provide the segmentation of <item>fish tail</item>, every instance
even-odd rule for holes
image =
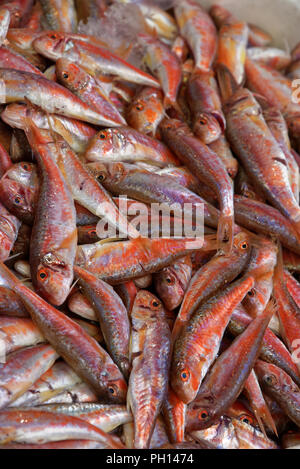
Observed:
[[[216,72],[219,85],[221,94],[222,102],[225,103],[229,100],[232,95],[237,91],[240,86],[238,84],[230,71],[224,64],[219,64],[218,66],[217,64]]]
[[[228,215],[224,216],[221,215],[218,225],[217,238],[218,249],[224,251],[229,254],[232,250],[233,245],[234,223],[233,217]]]

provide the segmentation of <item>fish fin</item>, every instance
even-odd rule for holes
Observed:
[[[219,249],[227,253],[229,253],[232,251],[233,243],[234,225],[234,221],[232,216],[225,216],[221,215],[219,219],[217,235],[218,250]]]
[[[232,95],[241,87],[236,81],[228,67],[223,64],[219,64],[216,68],[216,72],[220,90],[221,94],[222,102],[225,103],[229,100]]]

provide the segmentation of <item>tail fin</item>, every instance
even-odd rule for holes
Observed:
[[[221,98],[224,105],[230,98],[240,87],[236,81],[228,67],[223,64],[218,64],[216,68],[217,79],[218,81],[221,94]]]

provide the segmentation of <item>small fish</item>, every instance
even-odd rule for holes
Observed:
[[[217,31],[211,18],[203,8],[196,2],[192,0],[186,0],[177,4],[174,9],[175,17],[177,21],[181,34],[185,39],[192,50],[195,62],[195,68],[200,71],[207,72],[210,70],[216,53],[217,45]]]
[[[149,447],[155,423],[167,392],[169,367],[170,365],[170,354],[171,336],[164,309],[161,302],[153,295],[145,290],[140,290],[135,299],[131,314],[132,330],[130,349],[130,355],[132,362],[132,369],[129,380],[129,385],[127,399],[127,405],[132,411],[134,418],[134,448],[142,449]]]
[[[109,100],[109,98],[101,86],[92,76],[87,73],[75,63],[63,58],[57,60],[56,65],[56,74],[58,81],[83,101],[87,103],[90,107],[95,109],[102,117],[102,123],[98,125],[116,127],[123,125],[126,125],[126,122]]]
[[[0,182],[0,199],[10,213],[23,222],[30,225],[33,224],[34,216],[39,190],[39,180],[36,165],[28,162],[22,162],[11,166],[1,179]]]
[[[0,316],[0,325],[1,339],[4,340],[5,346],[5,350],[7,354],[11,353],[21,348],[31,346],[33,346],[46,341],[38,329],[33,323],[31,319],[27,318],[22,318],[7,316]]]
[[[252,60],[256,61],[261,62],[274,68],[279,70],[284,69],[289,66],[291,61],[291,57],[289,53],[281,49],[269,47],[250,47],[247,51],[247,56]]]
[[[106,162],[114,161],[131,162],[143,161],[160,167],[171,166],[179,166],[179,162],[166,145],[129,127],[120,127],[116,129],[105,129],[98,132],[91,140],[84,157],[91,162],[95,161]]]
[[[151,36],[140,33],[137,39],[139,44],[145,48],[144,60],[147,66],[158,79],[164,93],[164,107],[166,108],[174,106],[176,107],[176,100],[182,77],[180,62],[175,54],[171,51],[169,47],[159,40]]]
[[[193,401],[196,397],[202,382],[210,366],[215,359],[219,350],[220,344],[231,315],[236,306],[240,303],[245,295],[254,285],[254,278],[249,276],[236,281],[220,293],[216,295],[208,302],[199,307],[189,321],[182,329],[175,341],[174,345],[171,369],[171,385],[176,394],[183,402],[188,404]]]
[[[36,380],[40,378],[54,363],[58,356],[54,349],[49,345],[43,345],[43,344],[18,350],[8,355],[4,364],[0,364],[0,408],[5,407],[16,399],[30,388]]]
[[[111,356],[125,376],[128,376],[129,370],[129,349],[130,327],[127,311],[122,301],[112,287],[92,274],[85,270],[75,266],[74,270],[76,278],[79,279],[79,284],[92,305],[100,324],[101,329],[106,345]]]
[[[31,236],[30,257],[30,263],[33,283],[39,293],[53,304],[60,305],[64,302],[69,292],[73,279],[73,268],[77,241],[76,218],[74,203],[69,190],[61,172],[49,153],[47,147],[41,137],[40,130],[29,120],[26,134],[28,139],[37,160],[40,178],[39,196],[36,207],[35,219]]]
[[[224,256],[222,252],[218,253],[196,271],[193,276],[187,289],[184,297],[177,317],[173,328],[172,335],[173,341],[177,338],[185,325],[187,325],[189,320],[200,306],[201,304],[206,302],[211,297],[236,278],[245,268],[249,260],[252,247],[251,240],[247,234],[243,233],[239,233],[234,237],[232,253],[228,256]]]
[[[230,71],[237,85],[241,85],[244,81],[245,73],[246,47],[247,47],[249,30],[246,22],[231,22],[222,25],[219,32],[218,49],[216,62],[217,66],[221,64],[227,67]]]
[[[193,117],[193,131],[205,144],[209,144],[219,139],[224,131],[226,126],[225,118],[222,112],[222,106],[216,81],[213,72],[194,72],[189,79],[187,86],[187,98]]]
[[[33,320],[48,341],[54,345],[55,349],[78,374],[91,385],[98,395],[106,398],[111,402],[119,403],[123,401],[123,403],[126,396],[127,386],[121,373],[108,354],[83,328],[63,313],[50,305],[18,280],[8,268],[2,264],[0,266],[0,283],[4,286],[12,288],[21,297]]]
[[[264,391],[272,398],[276,400],[279,405],[294,423],[299,427],[300,417],[300,410],[299,397],[300,395],[299,388],[289,376],[284,371],[272,364],[263,362],[262,360],[258,360],[255,366],[255,371]]]
[[[55,61],[60,58],[66,58],[82,67],[88,72],[92,74],[102,73],[116,76],[123,80],[147,86],[160,87],[158,81],[150,75],[135,67],[99,45],[95,45],[90,42],[80,40],[60,32],[46,32],[33,41],[34,47],[37,52],[46,57]]]
[[[232,247],[233,237],[234,213],[233,202],[233,187],[231,178],[229,176],[223,163],[217,155],[207,146],[198,139],[193,136],[187,126],[179,121],[175,120],[165,120],[160,126],[164,140],[174,152],[179,159],[196,175],[200,182],[203,181],[217,194],[220,207],[220,214],[217,238],[220,247],[227,245],[227,250],[230,251]]]
[[[0,68],[0,78],[5,84],[5,103],[20,101],[24,101],[25,98],[33,104],[40,107],[47,112],[61,114],[65,116],[81,120],[98,125],[102,125],[102,116],[96,111],[91,108],[86,104],[65,88],[58,84],[34,73],[27,72],[16,70]]]
[[[177,259],[191,253],[191,250],[201,249],[206,250],[214,249],[216,245],[215,239],[208,236],[203,240],[195,241],[195,238],[154,238],[152,239],[140,237],[129,241],[119,241],[104,244],[98,243],[78,246],[76,264],[77,265],[97,275],[105,281],[113,285],[119,284],[131,279],[142,277],[149,273],[157,272]],[[126,256],[126,262],[123,261]]]
[[[233,403],[241,391],[259,355],[261,344],[264,334],[274,310],[273,304],[271,302],[262,315],[253,320],[245,331],[238,337],[233,342],[217,359],[203,382],[193,405],[199,414],[189,424],[188,429],[193,430],[209,428]]]
[[[17,442],[22,443],[43,443],[71,439],[85,439],[89,440],[91,438],[105,445],[106,449],[122,449],[124,445],[115,437],[106,433],[92,425],[76,417],[63,415],[55,413],[43,411],[36,409],[24,409],[18,410],[12,409],[0,412],[0,445],[4,445],[7,443]],[[24,420],[27,422],[24,427]]]

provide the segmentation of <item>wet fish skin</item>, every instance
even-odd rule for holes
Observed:
[[[261,234],[277,236],[280,241],[284,246],[293,251],[300,254],[298,236],[294,227],[278,210],[262,202],[250,199],[236,194],[234,198],[235,216],[236,222],[240,225],[250,230]]]
[[[7,108],[1,113],[2,120],[12,127],[24,130],[25,126],[26,117],[30,117],[37,126],[41,129],[50,130],[50,128],[63,137],[75,152],[81,153],[85,151],[89,140],[91,138],[96,134],[96,129],[90,125],[82,121],[54,114],[48,114],[38,109],[30,108],[23,104],[13,103],[5,107]]]
[[[291,190],[288,178],[288,173],[284,154],[271,133],[261,113],[261,108],[250,91],[245,89],[242,89],[237,91],[226,105],[224,109],[227,121],[227,136],[235,153],[241,161],[247,173],[255,186],[257,186],[271,204],[278,209],[294,224],[297,230],[299,230],[300,222],[300,210]],[[255,134],[255,138],[251,137]]]
[[[31,236],[30,255],[30,264],[33,284],[39,293],[50,302],[55,305],[61,305],[65,300],[69,292],[73,279],[73,267],[77,242],[76,217],[74,203],[69,190],[61,172],[51,157],[48,147],[40,131],[30,120],[26,132],[28,139],[37,160],[40,179],[39,196],[37,203],[34,223]]]
[[[132,421],[132,414],[128,411],[124,405],[110,404],[86,403],[76,403],[72,404],[55,404],[39,406],[39,410],[53,412],[60,414],[73,416],[83,420],[100,429],[108,433],[112,431],[119,426]]]
[[[104,126],[117,127],[122,125],[126,125],[126,122],[115,107],[112,104],[108,96],[98,82],[75,63],[63,58],[57,60],[55,67],[56,67],[56,74],[58,81],[83,101],[87,103],[90,107],[95,109],[102,117],[102,122],[100,125]]]
[[[202,72],[194,72],[189,79],[187,86],[187,98],[193,117],[193,128],[194,132],[205,144],[209,144],[215,141],[221,136],[225,129],[226,123],[222,110],[222,106],[216,81],[213,72],[204,73]]]
[[[199,239],[199,245],[194,238],[184,238],[180,239],[168,238],[156,238],[150,239],[141,237],[128,241],[123,241],[104,244],[98,243],[78,246],[77,251],[76,265],[77,265],[97,275],[102,279],[112,285],[117,285],[131,279],[142,277],[149,273],[157,272],[177,259],[191,253],[191,250],[204,249],[214,249],[216,245],[215,241],[208,237],[204,237],[204,245]],[[126,256],[127,262],[124,264],[124,256]]]
[[[223,163],[217,155],[207,146],[198,139],[194,137],[188,127],[176,119],[162,121],[160,128],[162,132],[163,139],[174,152],[179,159],[195,174],[200,182],[203,181],[216,193],[220,207],[220,214],[217,237],[219,243],[219,247],[224,247],[227,243],[227,250],[230,251],[232,247],[233,237],[234,212],[233,205],[233,187],[231,178],[229,176]]]
[[[130,350],[130,355],[132,362],[132,370],[130,375],[127,402],[133,414],[135,427],[134,432],[134,447],[141,449],[149,447],[151,436],[153,432],[155,423],[167,392],[170,357],[171,336],[170,331],[162,304],[155,296],[145,290],[140,290],[135,299],[131,314],[132,328],[132,332]]]
[[[248,235],[244,233],[240,233],[235,236],[233,244],[233,252],[227,257],[221,252],[217,254],[209,261],[204,265],[199,268],[193,276],[184,297],[172,331],[172,338],[174,342],[176,338],[202,303],[203,303],[233,280],[243,271],[249,260],[251,249],[251,240]]]
[[[261,344],[264,334],[274,310],[272,302],[266,309],[262,315],[253,320],[245,331],[237,338],[233,342],[217,359],[201,386],[193,406],[198,410],[198,415],[189,425],[188,429],[203,429],[207,428],[217,420],[232,404],[240,393],[255,363],[260,352]]]
[[[85,154],[85,158],[90,162],[112,162],[116,161],[129,162],[143,161],[159,167],[172,166],[178,166],[179,162],[167,147],[167,146],[160,142],[128,127],[120,127],[117,129],[104,129],[98,133],[92,138]]]
[[[11,166],[3,176],[0,181],[0,199],[8,211],[23,222],[29,225],[33,223],[36,204],[38,196],[39,184],[36,165],[28,162],[22,162]]]
[[[11,288],[20,296],[24,304],[28,310],[34,322],[49,342],[65,360],[85,381],[91,385],[98,395],[106,399],[110,402],[121,403],[125,400],[127,387],[122,375],[106,351],[92,338],[88,334],[83,328],[63,313],[50,305],[20,282],[4,264],[0,264],[0,283],[4,286]]]
[[[22,223],[13,215],[0,203],[0,261],[3,262],[8,259],[13,246],[17,238],[19,229]]]
[[[288,350],[283,343],[272,331],[269,327],[268,327],[263,338],[260,354],[260,358],[265,361],[271,363],[284,370],[299,386],[300,382],[299,372],[296,365],[293,360],[293,359]],[[252,320],[251,316],[244,309],[241,304],[233,313],[229,323],[228,329],[233,336],[236,336],[242,333],[251,322]]]
[[[117,294],[112,287],[94,275],[85,270],[75,266],[74,269],[75,277],[79,280],[79,284],[95,310],[106,345],[111,356],[126,378],[129,374],[129,351],[130,325],[126,308]]]
[[[75,31],[77,27],[77,16],[75,7],[74,0],[69,0],[65,1],[59,0],[41,0],[40,2],[46,21],[50,28],[49,29],[65,31],[70,32]]]
[[[0,78],[5,84],[6,93],[5,98],[6,103],[21,101],[25,98],[35,105],[40,107],[47,112],[61,114],[65,116],[85,121],[92,124],[101,125],[102,121],[102,117],[95,111],[65,88],[55,82],[48,80],[43,76],[38,76],[33,73],[16,70],[0,68]]]
[[[5,344],[5,349],[7,354],[8,354],[17,350],[24,347],[37,345],[46,341],[38,329],[33,323],[31,319],[27,318],[22,318],[7,316],[0,316],[0,325],[1,337]]]
[[[275,400],[293,422],[299,427],[300,414],[299,395],[300,397],[299,388],[289,376],[282,370],[275,366],[275,365],[258,360],[255,366],[255,371],[264,391]]]
[[[208,302],[199,307],[189,321],[182,329],[176,339],[174,344],[171,368],[171,385],[176,394],[183,402],[187,404],[193,401],[201,390],[201,384],[210,366],[217,356],[222,338],[232,313],[248,291],[254,286],[254,281],[253,277],[247,276],[235,282],[215,296]]]
[[[156,291],[159,297],[163,302],[165,307],[169,310],[173,310],[180,305],[190,281],[192,274],[192,266],[190,256],[186,256],[185,258],[180,259],[176,262],[168,267],[164,268],[160,273],[154,275],[154,283]]]
[[[2,409],[15,400],[30,388],[37,379],[53,365],[58,356],[54,349],[49,345],[38,345],[18,350],[7,356],[5,363],[0,365],[0,408]]]
[[[152,36],[141,33],[138,36],[137,40],[145,50],[144,61],[153,74],[153,75],[157,77],[164,93],[164,106],[167,108],[172,106],[176,106],[176,100],[182,78],[181,65],[176,55],[172,52],[168,46],[158,39],[152,37]]]
[[[186,40],[192,50],[195,62],[195,68],[205,72],[209,71],[212,65],[215,55],[217,47],[217,35],[215,26],[211,18],[203,8],[196,2],[192,0],[187,0],[175,6],[174,12],[181,34]]]
[[[104,444],[107,448],[114,449],[121,449],[124,447],[117,438],[110,435],[84,421],[74,417],[33,409],[30,410],[24,409],[17,410],[13,409],[0,412],[0,444],[5,446],[5,443],[43,443],[68,439],[85,439],[90,440],[92,436],[94,440]],[[24,419],[27,423],[24,427]]]
[[[80,65],[88,72],[92,74],[102,74],[115,75],[126,81],[143,85],[159,88],[160,86],[157,80],[150,75],[131,65],[105,48],[100,46],[99,41],[97,45],[80,39],[83,39],[66,35],[61,32],[50,33],[46,32],[33,41],[34,47],[36,51],[48,58],[55,61],[59,58],[66,58]]]
[[[246,46],[247,48],[249,30],[246,22],[230,22],[222,25],[219,32],[218,49],[216,62],[217,66],[221,64],[227,67],[230,71],[237,85],[241,85],[244,79],[245,75]]]
[[[126,115],[126,119],[129,125],[138,131],[147,135],[155,136],[158,126],[164,117],[163,95],[161,90],[151,87],[144,87],[140,92],[139,91],[129,105]]]

